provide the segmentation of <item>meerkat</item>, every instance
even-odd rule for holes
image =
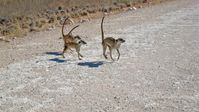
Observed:
[[[69,34],[64,34],[64,26],[66,22],[69,18],[66,18],[64,21],[62,28],[62,37],[60,37],[60,39],[63,38],[64,44],[65,47],[67,43],[76,42],[80,40],[81,40],[80,36],[77,35],[75,36],[72,35],[72,31],[78,27],[80,26],[78,25],[76,26],[71,29],[68,33]],[[70,51],[72,52],[71,48]]]
[[[85,41],[81,40],[78,42],[72,42],[65,44],[64,49],[62,54],[63,58],[65,58],[64,53],[69,49],[74,48],[76,51],[78,55],[78,59],[81,60],[81,58],[79,58],[84,56],[81,54],[80,53],[80,49],[81,45],[83,45],[87,44]]]
[[[78,25],[76,26],[71,29],[68,34],[65,35],[64,32],[64,26],[66,22],[66,20],[69,18],[66,18],[63,24],[62,29],[62,34],[64,42],[64,48],[62,54],[63,58],[65,58],[64,54],[67,50],[71,50],[71,48],[74,48],[76,51],[78,55],[79,60],[81,60],[80,56],[81,57],[83,57],[80,53],[80,49],[81,45],[83,45],[87,44],[86,42],[81,39],[79,35],[74,36],[73,34],[72,36],[72,31],[78,27],[80,26]]]
[[[112,37],[106,37],[105,39],[104,34],[103,27],[103,23],[105,16],[103,16],[101,23],[101,28],[102,40],[103,52],[103,56],[107,59],[106,51],[107,47],[109,48],[110,52],[110,56],[113,61],[114,61],[113,57],[112,56],[112,50],[115,49],[117,50],[118,56],[117,60],[119,60],[120,56],[120,51],[119,50],[121,43],[124,43],[125,41],[125,40],[121,38],[115,39]]]

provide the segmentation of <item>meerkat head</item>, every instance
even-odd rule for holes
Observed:
[[[80,36],[78,35],[73,37],[76,38],[74,39],[81,40]]]
[[[87,43],[85,41],[81,40],[78,42],[80,45],[86,45]]]
[[[124,39],[120,38],[119,37],[116,41],[120,43],[124,43],[126,41]]]

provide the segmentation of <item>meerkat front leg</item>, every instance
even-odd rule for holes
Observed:
[[[80,53],[80,49],[78,52],[78,54],[81,58],[82,57],[84,56]]]
[[[65,58],[64,54],[68,48],[65,44],[62,54],[62,57]]]
[[[117,60],[119,60],[120,56],[120,52],[118,48],[117,50],[118,54],[118,56]]]
[[[113,61],[115,61],[112,56],[112,48],[109,46],[108,45],[110,52],[110,56]]]
[[[79,58],[82,56],[80,55],[82,54],[78,53],[78,59],[81,60],[83,59]]]
[[[83,59],[79,58],[83,55],[80,54],[80,47],[78,47],[77,46],[76,51],[78,55],[78,59],[81,60]]]

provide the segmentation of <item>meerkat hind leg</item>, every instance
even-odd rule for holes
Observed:
[[[118,54],[118,56],[117,60],[119,60],[120,56],[120,52],[118,48],[117,50]]]
[[[79,57],[83,57],[79,52],[78,55],[79,60],[83,60]]]
[[[78,59],[81,60],[83,59],[79,58],[82,56],[80,55],[82,54],[78,53]]]
[[[107,45],[103,44],[103,54],[106,59],[107,59],[106,51],[107,47]]]
[[[83,57],[85,57],[83,55],[79,53],[80,56]]]

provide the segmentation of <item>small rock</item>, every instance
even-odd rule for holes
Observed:
[[[53,25],[51,26],[46,30],[54,30],[55,28],[55,26]]]
[[[137,8],[136,7],[132,7],[133,10],[137,10]]]
[[[104,8],[103,7],[102,12],[106,12],[107,14],[109,11],[109,9],[108,8]]]
[[[4,37],[0,37],[0,41],[10,42],[10,40],[8,40]]]
[[[81,14],[79,15],[83,16],[87,16],[88,14],[88,12],[84,11],[79,13]]]
[[[138,8],[142,8],[142,5],[139,5]]]
[[[80,23],[89,22],[89,19],[82,19],[81,18]]]
[[[143,3],[147,3],[148,1],[149,0],[144,0]]]
[[[62,10],[62,7],[60,6],[59,5],[58,10]]]
[[[126,3],[126,7],[131,7],[131,4],[130,3]]]
[[[96,10],[92,9],[87,10],[88,13],[96,13]]]

